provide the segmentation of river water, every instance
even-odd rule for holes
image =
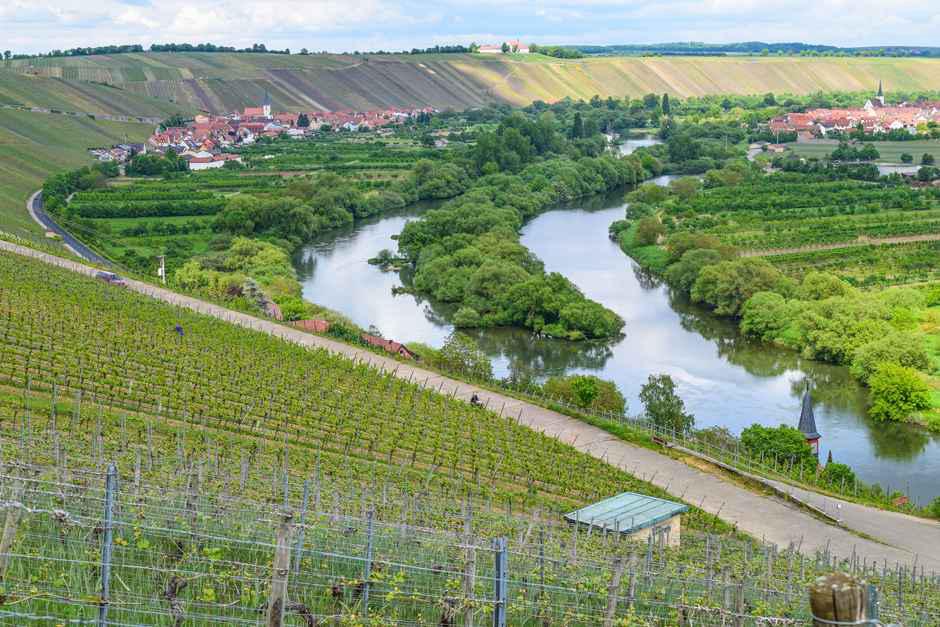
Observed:
[[[625,216],[622,194],[600,197],[538,215],[524,226],[521,241],[545,263],[546,270],[564,273],[590,297],[617,312],[626,320],[625,337],[612,343],[577,343],[534,337],[524,330],[496,329],[471,333],[493,362],[495,374],[501,378],[514,371],[540,376],[569,373],[590,373],[615,382],[628,399],[630,412],[640,412],[639,389],[651,374],[668,373],[678,384],[679,392],[699,427],[724,426],[736,434],[755,421],[770,426],[798,423],[801,393],[808,383],[813,388],[822,459],[832,450],[835,460],[850,464],[863,480],[903,491],[922,504],[940,495],[940,438],[906,425],[874,423],[866,414],[867,395],[842,368],[801,359],[796,353],[756,344],[741,337],[733,324],[671,295],[669,290],[634,264],[607,235],[610,223]],[[425,209],[414,208],[366,221],[313,242],[298,253],[294,262],[303,284],[304,298],[342,312],[362,327],[376,326],[385,337],[440,346],[453,329],[446,321],[452,310],[410,294],[392,295],[392,289],[408,279],[394,272],[384,272],[366,262],[383,248],[395,249],[391,237]]]

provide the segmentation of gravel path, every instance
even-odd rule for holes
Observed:
[[[398,376],[464,399],[475,393],[491,408],[546,434],[648,481],[759,538],[787,547],[791,542],[807,554],[827,548],[837,556],[850,556],[854,551],[870,560],[922,565],[928,570],[940,571],[940,523],[853,504],[788,486],[780,487],[842,518],[846,528],[831,525],[780,499],[760,495],[729,481],[658,453],[620,440],[600,429],[553,411],[446,377],[323,337],[317,336],[141,282],[128,280],[128,288],[159,300],[307,346],[321,348],[395,371]],[[0,249],[33,258],[86,275],[94,275],[94,268],[0,240]],[[846,529],[857,530],[879,541],[864,539]]]

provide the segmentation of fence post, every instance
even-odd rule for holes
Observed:
[[[465,627],[473,627],[474,621],[474,608],[475,588],[476,566],[476,552],[474,544],[474,539],[472,531],[472,514],[469,500],[466,507],[464,526],[464,541],[466,544],[466,562],[464,576],[464,623]]]
[[[293,571],[296,576],[299,572],[302,551],[304,543],[305,532],[304,525],[308,505],[309,493],[309,480],[304,480],[302,503],[299,522],[298,537],[295,550],[295,555],[293,565]]]
[[[113,518],[117,472],[115,464],[113,462],[108,465],[106,483],[104,533],[102,545],[101,562],[101,594],[98,623],[99,627],[105,627],[108,623],[108,613],[110,598],[110,582],[113,541]]]
[[[809,588],[810,603],[813,616],[813,625],[821,627],[834,622],[841,623],[856,623],[870,618],[868,611],[870,602],[869,595],[869,587],[853,577],[844,573],[834,573],[817,578]]]
[[[367,618],[369,614],[369,598],[371,571],[373,555],[373,549],[374,515],[371,509],[367,516],[367,539],[366,556],[364,565],[363,584],[363,616]]]
[[[25,488],[24,482],[20,479],[17,479],[14,484],[12,499],[18,502],[8,510],[7,513],[0,542],[0,581],[4,580],[6,571],[11,556],[9,556],[23,509],[21,502],[24,496]]]
[[[493,627],[506,627],[506,614],[508,602],[508,554],[507,539],[503,537],[493,539],[494,561],[494,600]]]
[[[283,623],[284,612],[287,601],[288,576],[290,565],[290,546],[289,542],[291,529],[292,512],[285,510],[281,512],[281,523],[277,531],[276,546],[272,572],[272,577],[267,608],[266,627],[281,627]]]
[[[604,627],[613,627],[616,611],[621,580],[626,564],[626,560],[621,556],[614,558],[613,565],[614,567],[612,577],[608,589],[607,608],[604,623]]]

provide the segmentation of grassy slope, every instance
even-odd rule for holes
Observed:
[[[908,153],[914,157],[914,165],[920,165],[922,155],[926,153],[933,155],[936,161],[940,161],[940,140],[921,140],[917,141],[881,142],[874,143],[880,154],[879,162],[894,164],[901,164],[901,154]],[[798,155],[807,157],[824,158],[838,146],[830,143],[791,144],[790,149]]]
[[[52,172],[91,163],[87,148],[121,142],[126,137],[132,141],[143,141],[152,131],[151,125],[105,121],[51,114],[33,113],[0,109],[0,229],[16,233],[39,232],[39,228],[29,217],[25,209],[25,202],[30,193],[41,187],[43,180]]]
[[[126,115],[163,118],[181,110],[188,111],[188,107],[163,100],[142,96],[117,86],[74,80],[66,80],[0,70],[0,105],[35,107],[64,111],[114,115]]]
[[[357,57],[337,55],[319,56],[189,53],[150,53],[142,54],[15,61],[11,69],[73,80],[93,80],[121,85],[132,92],[221,112],[259,101],[268,90],[277,109],[310,109],[371,108],[385,106],[431,105],[441,107],[468,107],[495,100],[524,105],[536,99],[551,101],[566,97],[589,98],[595,94],[618,96],[668,92],[682,96],[722,93],[805,92],[841,90],[853,91],[870,90],[882,79],[889,89],[940,89],[940,60],[900,59],[717,57],[610,57],[563,61],[535,55],[411,55]]]

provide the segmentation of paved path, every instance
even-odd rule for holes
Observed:
[[[781,487],[811,501],[828,511],[835,511],[838,504],[842,504],[841,514],[846,526],[882,540],[878,542],[862,538],[844,529],[828,524],[800,509],[779,499],[759,495],[728,481],[656,452],[627,443],[600,429],[553,411],[465,383],[320,336],[310,334],[138,281],[128,280],[128,288],[159,300],[276,336],[306,346],[322,348],[392,370],[399,376],[465,399],[475,393],[491,408],[514,418],[520,422],[648,481],[759,538],[787,547],[792,542],[807,553],[828,548],[838,556],[850,556],[854,551],[870,560],[922,565],[928,570],[940,570],[940,523],[852,504],[787,486]],[[0,249],[27,256],[86,275],[94,275],[94,268],[0,240]]]
[[[61,237],[65,246],[78,256],[90,262],[105,266],[112,266],[109,261],[92,250],[55,222],[44,210],[41,190],[32,194],[27,201],[27,209],[33,220],[46,230],[54,232]]]

